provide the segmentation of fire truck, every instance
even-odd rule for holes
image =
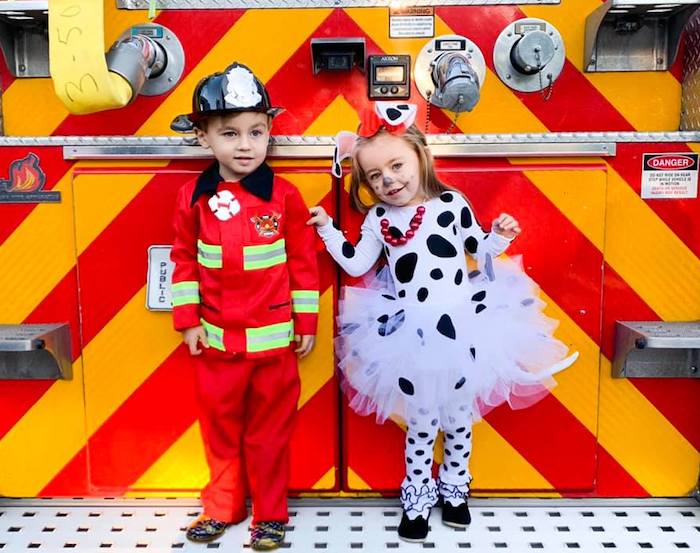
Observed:
[[[348,166],[337,179],[330,172],[336,132],[357,127],[360,111],[373,100],[417,103],[417,126],[426,133],[441,180],[466,194],[483,223],[506,209],[521,221],[523,233],[509,250],[539,286],[546,313],[560,322],[555,335],[579,354],[578,362],[559,374],[551,395],[526,410],[497,407],[474,427],[472,524],[460,531],[442,526],[435,514],[428,540],[419,546],[397,539],[405,428],[391,420],[381,425],[350,410],[341,391],[333,350],[334,320],[340,288],[355,281],[338,270],[319,242],[320,318],[316,348],[300,363],[301,393],[291,455],[291,514],[285,547],[294,551],[477,550],[700,551],[700,371],[700,200],[697,195],[700,131],[700,0],[0,0],[0,96],[2,107],[0,146],[0,551],[198,550],[206,547],[186,542],[182,529],[198,515],[198,493],[209,477],[198,425],[189,356],[172,327],[170,281],[173,208],[177,189],[210,163],[211,153],[169,127],[174,115],[188,112],[197,81],[237,60],[254,69],[284,113],[275,118],[269,158],[276,173],[298,187],[307,205],[323,205],[355,240],[363,217],[350,208]],[[245,524],[233,528],[209,547],[243,551]]]

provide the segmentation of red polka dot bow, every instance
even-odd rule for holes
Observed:
[[[336,135],[332,174],[339,178],[343,175],[341,164],[342,160],[353,156],[358,137],[369,138],[375,135],[382,129],[394,135],[401,135],[412,125],[415,120],[417,109],[415,104],[384,102],[375,102],[373,109],[365,109],[361,114],[361,120],[357,133],[342,131]]]

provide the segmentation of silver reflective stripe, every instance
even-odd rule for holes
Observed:
[[[285,253],[285,249],[286,248],[282,247],[275,250],[263,253],[255,254],[245,254],[245,261],[260,261],[270,259],[276,257]]]

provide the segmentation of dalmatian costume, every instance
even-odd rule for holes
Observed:
[[[543,397],[553,385],[552,375],[573,363],[578,354],[567,357],[568,347],[551,336],[557,323],[541,314],[544,303],[539,299],[536,284],[523,273],[516,261],[495,259],[509,246],[509,240],[495,233],[484,233],[467,201],[458,191],[447,191],[425,202],[423,220],[412,239],[401,245],[387,244],[381,232],[381,220],[388,219],[391,236],[402,236],[416,213],[416,206],[398,207],[377,203],[366,216],[358,243],[354,246],[330,223],[317,229],[331,255],[347,273],[355,277],[367,273],[383,253],[388,265],[362,287],[346,287],[339,305],[337,350],[351,407],[363,415],[375,413],[378,423],[393,415],[407,424],[405,457],[406,475],[401,487],[402,502],[408,518],[426,517],[440,495],[454,507],[464,502],[470,480],[471,424],[491,409],[507,401],[514,407],[523,407]],[[444,432],[444,463],[440,466],[438,483],[432,477],[433,447],[439,428]],[[478,261],[478,269],[468,273],[465,251]]]

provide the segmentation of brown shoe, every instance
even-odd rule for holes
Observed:
[[[217,520],[202,514],[189,526],[186,532],[187,539],[193,542],[202,543],[210,542],[215,540],[222,536],[230,523]]]
[[[271,522],[259,522],[252,527],[251,532],[250,547],[254,550],[261,551],[277,549],[283,542],[285,535],[285,525],[280,522],[273,521]]]

